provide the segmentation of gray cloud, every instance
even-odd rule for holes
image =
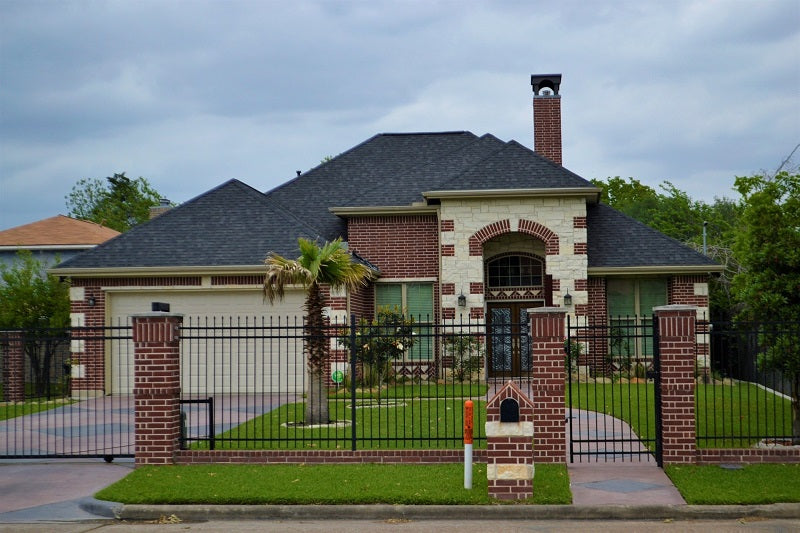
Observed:
[[[64,197],[80,177],[105,177],[119,171],[146,178],[173,201],[185,201],[234,176],[264,191],[381,131],[470,130],[532,145],[530,73],[563,72],[563,127],[565,166],[587,178],[631,175],[653,186],[668,179],[697,199],[730,194],[734,176],[775,167],[800,140],[800,5],[794,0],[647,3],[626,1],[600,3],[572,2],[389,1],[69,2],[7,0],[0,7],[0,230],[65,212]]]

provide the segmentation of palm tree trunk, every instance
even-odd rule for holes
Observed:
[[[792,445],[800,445],[800,372],[796,372],[794,375],[792,395]]]
[[[329,411],[324,376],[325,364],[328,358],[328,339],[326,335],[325,320],[323,314],[323,300],[319,285],[315,283],[308,290],[306,302],[307,319],[306,326],[306,345],[308,377],[305,420],[305,425],[329,423]]]
[[[309,372],[308,377],[307,395],[305,409],[305,425],[309,425],[326,424],[330,422],[327,396],[324,384],[324,373],[319,372],[315,373]]]

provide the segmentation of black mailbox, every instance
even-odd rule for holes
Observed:
[[[505,398],[500,405],[500,422],[519,422],[519,405],[517,401],[512,398]]]
[[[170,312],[170,305],[169,303],[159,302],[151,302],[151,311],[154,312]]]

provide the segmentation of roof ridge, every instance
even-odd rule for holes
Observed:
[[[467,134],[475,136],[475,138],[447,154],[449,157],[474,145],[487,137],[491,137],[500,140],[488,133],[481,136],[478,136],[471,132],[467,131],[461,131],[459,132],[425,133],[426,132],[407,134],[410,135],[424,135],[428,134],[432,135],[453,134],[457,133],[461,135]],[[351,196],[349,199],[361,198],[381,187],[383,184],[377,183],[373,187],[358,191],[358,194]],[[439,163],[440,159],[434,161],[422,162],[416,165],[413,165],[406,170],[408,171],[417,170]],[[379,134],[384,136],[389,135],[407,135],[405,134]],[[420,195],[424,191],[419,191]],[[445,180],[446,183],[451,180]]]
[[[510,143],[515,141],[503,141],[492,134],[486,133],[477,140],[482,140],[490,137],[503,143],[503,145],[496,150],[493,151],[456,175],[449,179],[445,180],[442,184],[446,184],[451,183],[461,177],[476,166],[508,148]]]

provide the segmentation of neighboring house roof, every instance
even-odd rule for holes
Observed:
[[[309,171],[266,193],[262,193],[236,180],[232,180],[96,248],[67,261],[56,268],[65,270],[104,269],[150,267],[181,268],[261,266],[270,251],[293,258],[297,253],[297,237],[332,240],[339,236],[346,237],[346,221],[332,212],[331,208],[400,207],[425,202],[424,193],[434,191],[481,191],[533,189],[583,189],[594,195],[597,190],[593,184],[514,141],[504,142],[491,135],[477,136],[469,132],[379,134]],[[589,244],[590,266],[613,266],[616,260],[626,264],[671,265],[676,264],[715,265],[704,257],[604,205],[589,208]],[[649,253],[638,255],[620,251],[622,246],[639,247]],[[632,239],[657,239],[658,246],[634,241],[613,243],[615,238],[625,241]]]
[[[119,235],[117,231],[95,223],[76,219],[62,215],[58,215],[45,219],[8,229],[0,232],[0,247],[11,247],[25,249],[55,248],[76,246],[89,247],[97,245]]]

